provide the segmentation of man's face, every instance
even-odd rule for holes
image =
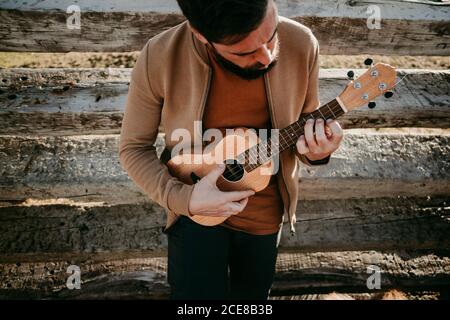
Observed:
[[[277,9],[273,1],[269,1],[267,12],[266,16],[258,28],[253,31],[244,39],[232,45],[227,45],[216,43],[211,43],[207,42],[207,44],[215,55],[218,61],[223,67],[245,79],[254,79],[263,75],[273,67],[277,61],[279,49],[278,31],[278,14]]]

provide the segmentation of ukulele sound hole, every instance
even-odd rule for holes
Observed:
[[[236,162],[238,161],[234,160],[233,159],[233,163],[228,163],[232,161],[228,160],[226,162],[226,168],[223,174],[223,176],[226,180],[231,181],[238,181],[243,177],[244,173],[244,169],[242,165]]]

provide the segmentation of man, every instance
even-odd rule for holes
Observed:
[[[186,129],[194,139],[202,134],[203,129],[245,127],[260,129],[283,128],[298,120],[301,114],[310,113],[319,107],[318,90],[319,51],[318,42],[309,29],[298,23],[279,16],[273,0],[244,1],[240,0],[177,0],[188,21],[162,33],[148,41],[141,53],[133,70],[121,133],[120,158],[123,167],[136,184],[152,199],[168,210],[167,223],[165,231],[168,235],[168,281],[171,286],[171,299],[267,299],[273,280],[280,232],[285,214],[290,224],[291,232],[295,232],[295,213],[298,196],[298,159],[308,165],[326,164],[342,141],[342,129],[336,121],[309,121],[305,126],[305,135],[299,138],[296,146],[280,154],[280,170],[271,178],[268,188],[256,193],[252,191],[221,192],[215,184],[225,168],[218,166],[194,185],[185,184],[170,174],[167,168],[157,157],[154,145],[160,124],[164,126],[166,149],[171,150],[178,142],[170,139],[176,129]],[[207,228],[190,220],[191,215],[218,216],[229,217],[222,225]],[[202,121],[202,130],[195,126],[195,121]]]

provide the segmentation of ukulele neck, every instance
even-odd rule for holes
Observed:
[[[278,134],[250,148],[238,156],[237,160],[245,163],[244,167],[247,172],[251,172],[284,151],[295,145],[299,137],[304,134],[304,126],[309,119],[317,120],[318,119],[322,119],[325,121],[329,119],[333,120],[343,115],[346,111],[341,106],[336,99],[334,99],[313,112],[303,116],[297,121],[285,128],[280,130]]]

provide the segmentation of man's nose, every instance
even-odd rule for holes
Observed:
[[[271,50],[266,46],[268,45],[265,45],[257,52],[258,54],[256,58],[258,62],[262,64],[266,67],[271,63],[273,59]]]

